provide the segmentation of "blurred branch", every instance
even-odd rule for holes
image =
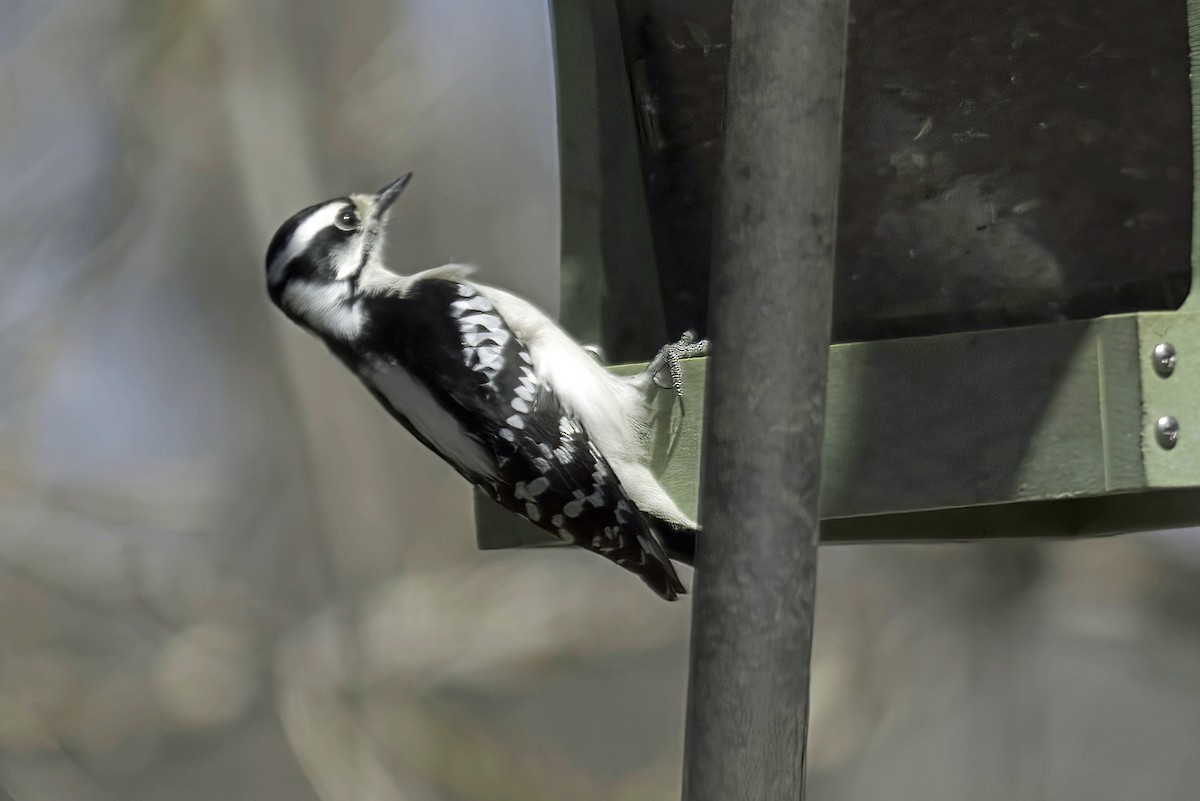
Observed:
[[[611,799],[618,788],[579,774],[562,759],[492,729],[472,716],[429,702],[429,692],[521,686],[544,678],[547,667],[563,657],[655,649],[679,634],[685,610],[647,609],[644,595],[614,589],[623,576],[546,569],[546,564],[509,558],[486,566],[407,575],[387,583],[364,599],[360,629],[349,635],[339,629],[345,620],[330,609],[281,644],[276,664],[286,731],[327,801],[367,798],[409,798],[410,784],[437,786],[466,801]],[[365,661],[359,666],[347,660],[345,639],[361,641]],[[348,777],[365,761],[362,795],[353,795]],[[385,775],[396,792],[394,796],[378,795]],[[662,779],[654,773],[645,780],[656,786]],[[352,710],[352,705],[366,712],[360,718]],[[329,727],[317,721],[335,720]]]

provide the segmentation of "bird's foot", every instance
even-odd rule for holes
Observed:
[[[646,372],[656,386],[663,388],[672,387],[679,398],[683,398],[683,386],[681,361],[686,358],[692,358],[706,355],[708,351],[708,340],[697,340],[694,332],[686,331],[677,342],[664,346],[646,368]],[[665,383],[664,371],[669,373],[670,383]]]

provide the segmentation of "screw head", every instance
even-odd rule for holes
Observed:
[[[1173,345],[1167,342],[1163,342],[1156,345],[1153,350],[1152,359],[1154,370],[1160,376],[1165,378],[1171,375],[1175,369],[1177,353]]]
[[[1180,433],[1179,424],[1176,418],[1171,415],[1164,415],[1157,420],[1156,427],[1156,437],[1158,444],[1164,449],[1169,450],[1176,446]]]

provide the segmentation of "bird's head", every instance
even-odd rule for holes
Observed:
[[[273,302],[290,316],[311,327],[322,328],[316,316],[327,312],[329,307],[352,299],[355,294],[355,284],[364,270],[380,258],[384,242],[384,228],[390,207],[402,192],[412,176],[409,172],[374,194],[357,194],[336,198],[305,208],[283,223],[271,240],[266,256],[266,273],[268,292]]]

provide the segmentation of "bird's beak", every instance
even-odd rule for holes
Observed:
[[[409,172],[387,185],[377,193],[376,200],[370,215],[377,220],[381,220],[394,202],[400,195],[412,177],[413,173]]]

